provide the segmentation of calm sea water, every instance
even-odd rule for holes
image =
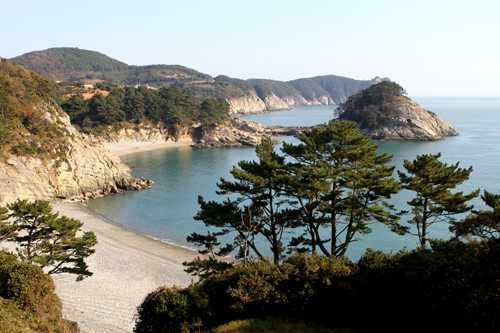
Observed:
[[[154,180],[156,185],[149,189],[141,191],[128,191],[122,194],[86,201],[87,205],[96,212],[129,229],[180,246],[193,247],[184,239],[193,232],[204,233],[206,229],[203,223],[192,219],[199,209],[197,198],[199,194],[207,200],[221,200],[225,199],[216,195],[216,184],[221,178],[232,179],[229,171],[238,161],[255,159],[254,148],[193,149],[185,147],[182,148],[133,154],[122,158],[125,164],[136,166],[133,170],[135,177],[144,177]],[[500,97],[411,97],[422,106],[436,113],[451,124],[460,135],[436,142],[387,142],[377,141],[380,153],[387,152],[394,155],[392,164],[401,170],[404,159],[413,160],[417,155],[442,152],[441,160],[449,164],[460,162],[460,167],[467,168],[473,166],[473,171],[469,180],[458,189],[467,193],[478,188],[497,193],[500,189]],[[277,112],[245,117],[248,119],[270,125],[309,126],[323,123],[333,118],[334,106],[314,106],[312,107],[297,107],[290,111]],[[417,245],[417,238],[411,235],[399,236],[392,233],[383,225],[375,226],[371,234],[362,236],[361,240],[352,244],[348,251],[348,256],[354,260],[360,257],[368,247],[385,251],[397,251],[404,247],[413,248]],[[430,237],[446,239],[450,237],[447,224],[434,224],[430,230]],[[412,198],[412,193],[404,191],[391,200],[400,209],[408,209],[406,202]],[[287,142],[298,143],[298,139],[291,137],[281,138]],[[481,199],[474,200],[476,208],[484,208]]]

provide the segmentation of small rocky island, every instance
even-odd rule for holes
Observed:
[[[359,92],[349,97],[345,103],[340,104],[336,111],[338,119],[355,121],[363,134],[371,135],[373,139],[388,140],[401,140],[432,141],[441,140],[448,136],[457,136],[458,134],[449,123],[441,119],[437,114],[426,110],[406,96],[406,91],[397,83],[389,81],[383,81]]]

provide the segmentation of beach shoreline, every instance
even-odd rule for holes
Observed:
[[[63,315],[65,319],[77,322],[82,332],[88,333],[99,332],[133,332],[137,308],[149,293],[163,286],[175,286],[185,287],[198,280],[184,271],[183,262],[192,260],[201,255],[196,251],[163,242],[127,229],[95,212],[79,201],[65,201],[52,203],[53,212],[59,212],[59,215],[77,219],[84,223],[82,231],[93,231],[96,235],[98,243],[95,247],[95,253],[85,259],[93,275],[76,283],[76,276],[69,274],[57,274],[53,275],[57,293],[61,299],[63,306]],[[142,152],[191,146],[192,142],[124,142],[104,144],[111,152],[119,157]]]
[[[77,219],[83,222],[82,231],[93,231],[96,235],[98,243],[95,247],[95,253],[85,259],[93,275],[76,283],[76,276],[71,274],[57,274],[53,275],[57,293],[63,302],[63,318],[77,322],[82,332],[132,332],[135,325],[136,309],[149,293],[162,286],[176,286],[185,287],[195,282],[192,276],[184,272],[183,262],[192,260],[199,256],[197,252],[160,241],[126,229],[97,214],[80,202],[58,202],[52,204],[53,212],[59,212],[59,215]]]
[[[116,333],[133,332],[138,307],[149,293],[163,286],[171,287],[175,286],[186,287],[198,280],[184,271],[183,262],[190,261],[198,257],[208,258],[191,249],[167,243],[127,229],[90,209],[80,200],[52,202],[52,212],[83,222],[82,231],[93,231],[99,243],[94,247],[95,253],[84,259],[93,275],[77,282],[76,275],[65,273],[52,275],[56,288],[56,292],[62,302],[62,313],[64,318],[77,323],[82,333],[98,333],[105,332]],[[104,144],[110,151],[119,157],[147,151],[187,147],[193,144],[192,142],[125,142],[123,143],[108,143]],[[3,242],[0,248],[15,252],[15,243]]]
[[[109,143],[103,143],[103,145],[115,155],[119,157],[127,156],[127,155],[149,151],[168,149],[193,146],[194,142],[193,141],[187,142],[162,142],[140,141],[135,142],[131,142]]]

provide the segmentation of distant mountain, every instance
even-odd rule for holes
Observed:
[[[242,80],[222,75],[214,77],[180,65],[164,65],[132,66],[116,60],[98,52],[72,48],[52,48],[42,51],[32,52],[10,59],[11,63],[17,63],[49,79],[62,81],[83,82],[90,84],[106,81],[110,81],[116,84],[128,86],[133,85],[147,85],[151,87],[175,86],[186,90],[199,100],[211,97],[217,98],[221,97],[225,98],[231,103],[235,112],[259,112],[285,109],[291,106],[304,105],[319,105],[338,104],[344,101],[351,95],[374,84],[387,79],[357,80],[333,75],[319,76],[311,78],[304,78],[286,82],[273,80],[261,79]]]

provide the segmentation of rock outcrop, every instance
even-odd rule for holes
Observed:
[[[284,101],[290,106],[304,106],[325,105],[336,105],[335,101],[330,97],[328,96],[322,96],[314,97],[316,98],[310,100],[306,100],[303,96],[297,95],[293,95],[295,96],[288,96],[283,98]]]
[[[137,127],[131,128],[124,128],[117,131],[111,130],[103,134],[103,135],[99,138],[105,142],[144,142],[142,141],[152,142],[156,141],[160,142],[165,141],[168,135],[168,130],[161,126],[150,126],[138,125]]]
[[[361,129],[361,132],[366,135],[371,135],[373,139],[377,139],[389,141],[394,140],[434,141],[443,139],[447,136],[457,136],[458,134],[449,123],[443,120],[436,114],[430,111],[424,109],[419,105],[410,99],[406,99],[398,104],[390,110],[392,115],[390,119],[385,120],[385,124],[375,129]]]
[[[329,96],[317,96],[309,100],[300,95],[296,95],[280,98],[273,94],[269,95],[263,99],[253,93],[248,96],[235,99],[227,99],[231,107],[230,112],[231,115],[246,115],[277,111],[289,110],[294,106],[335,105],[336,105],[335,101]]]
[[[245,115],[262,113],[266,112],[275,111],[289,110],[290,106],[284,101],[276,96],[277,95],[272,94],[264,98],[264,101],[260,98],[254,93],[252,93],[248,96],[235,99],[227,99],[227,100],[231,107],[230,112],[231,115]]]
[[[206,131],[193,147],[198,148],[232,147],[255,146],[261,142],[262,138],[278,136],[289,136],[298,135],[302,129],[309,129],[309,127],[295,127],[273,126],[267,126],[240,118],[234,118],[232,121],[232,126],[212,126],[214,127]],[[274,141],[277,143],[280,141],[276,140]]]
[[[52,114],[47,113],[47,119],[65,127],[72,135],[74,139],[68,139],[66,157],[52,160],[23,156],[6,155],[4,161],[0,160],[0,203],[4,204],[14,201],[18,198],[32,200],[41,199],[45,200],[68,199],[89,199],[120,192],[126,189],[143,189],[155,184],[145,179],[135,179],[130,168],[121,162],[119,158],[106,149],[96,138],[78,133],[70,124],[69,117],[64,113],[53,112]]]

